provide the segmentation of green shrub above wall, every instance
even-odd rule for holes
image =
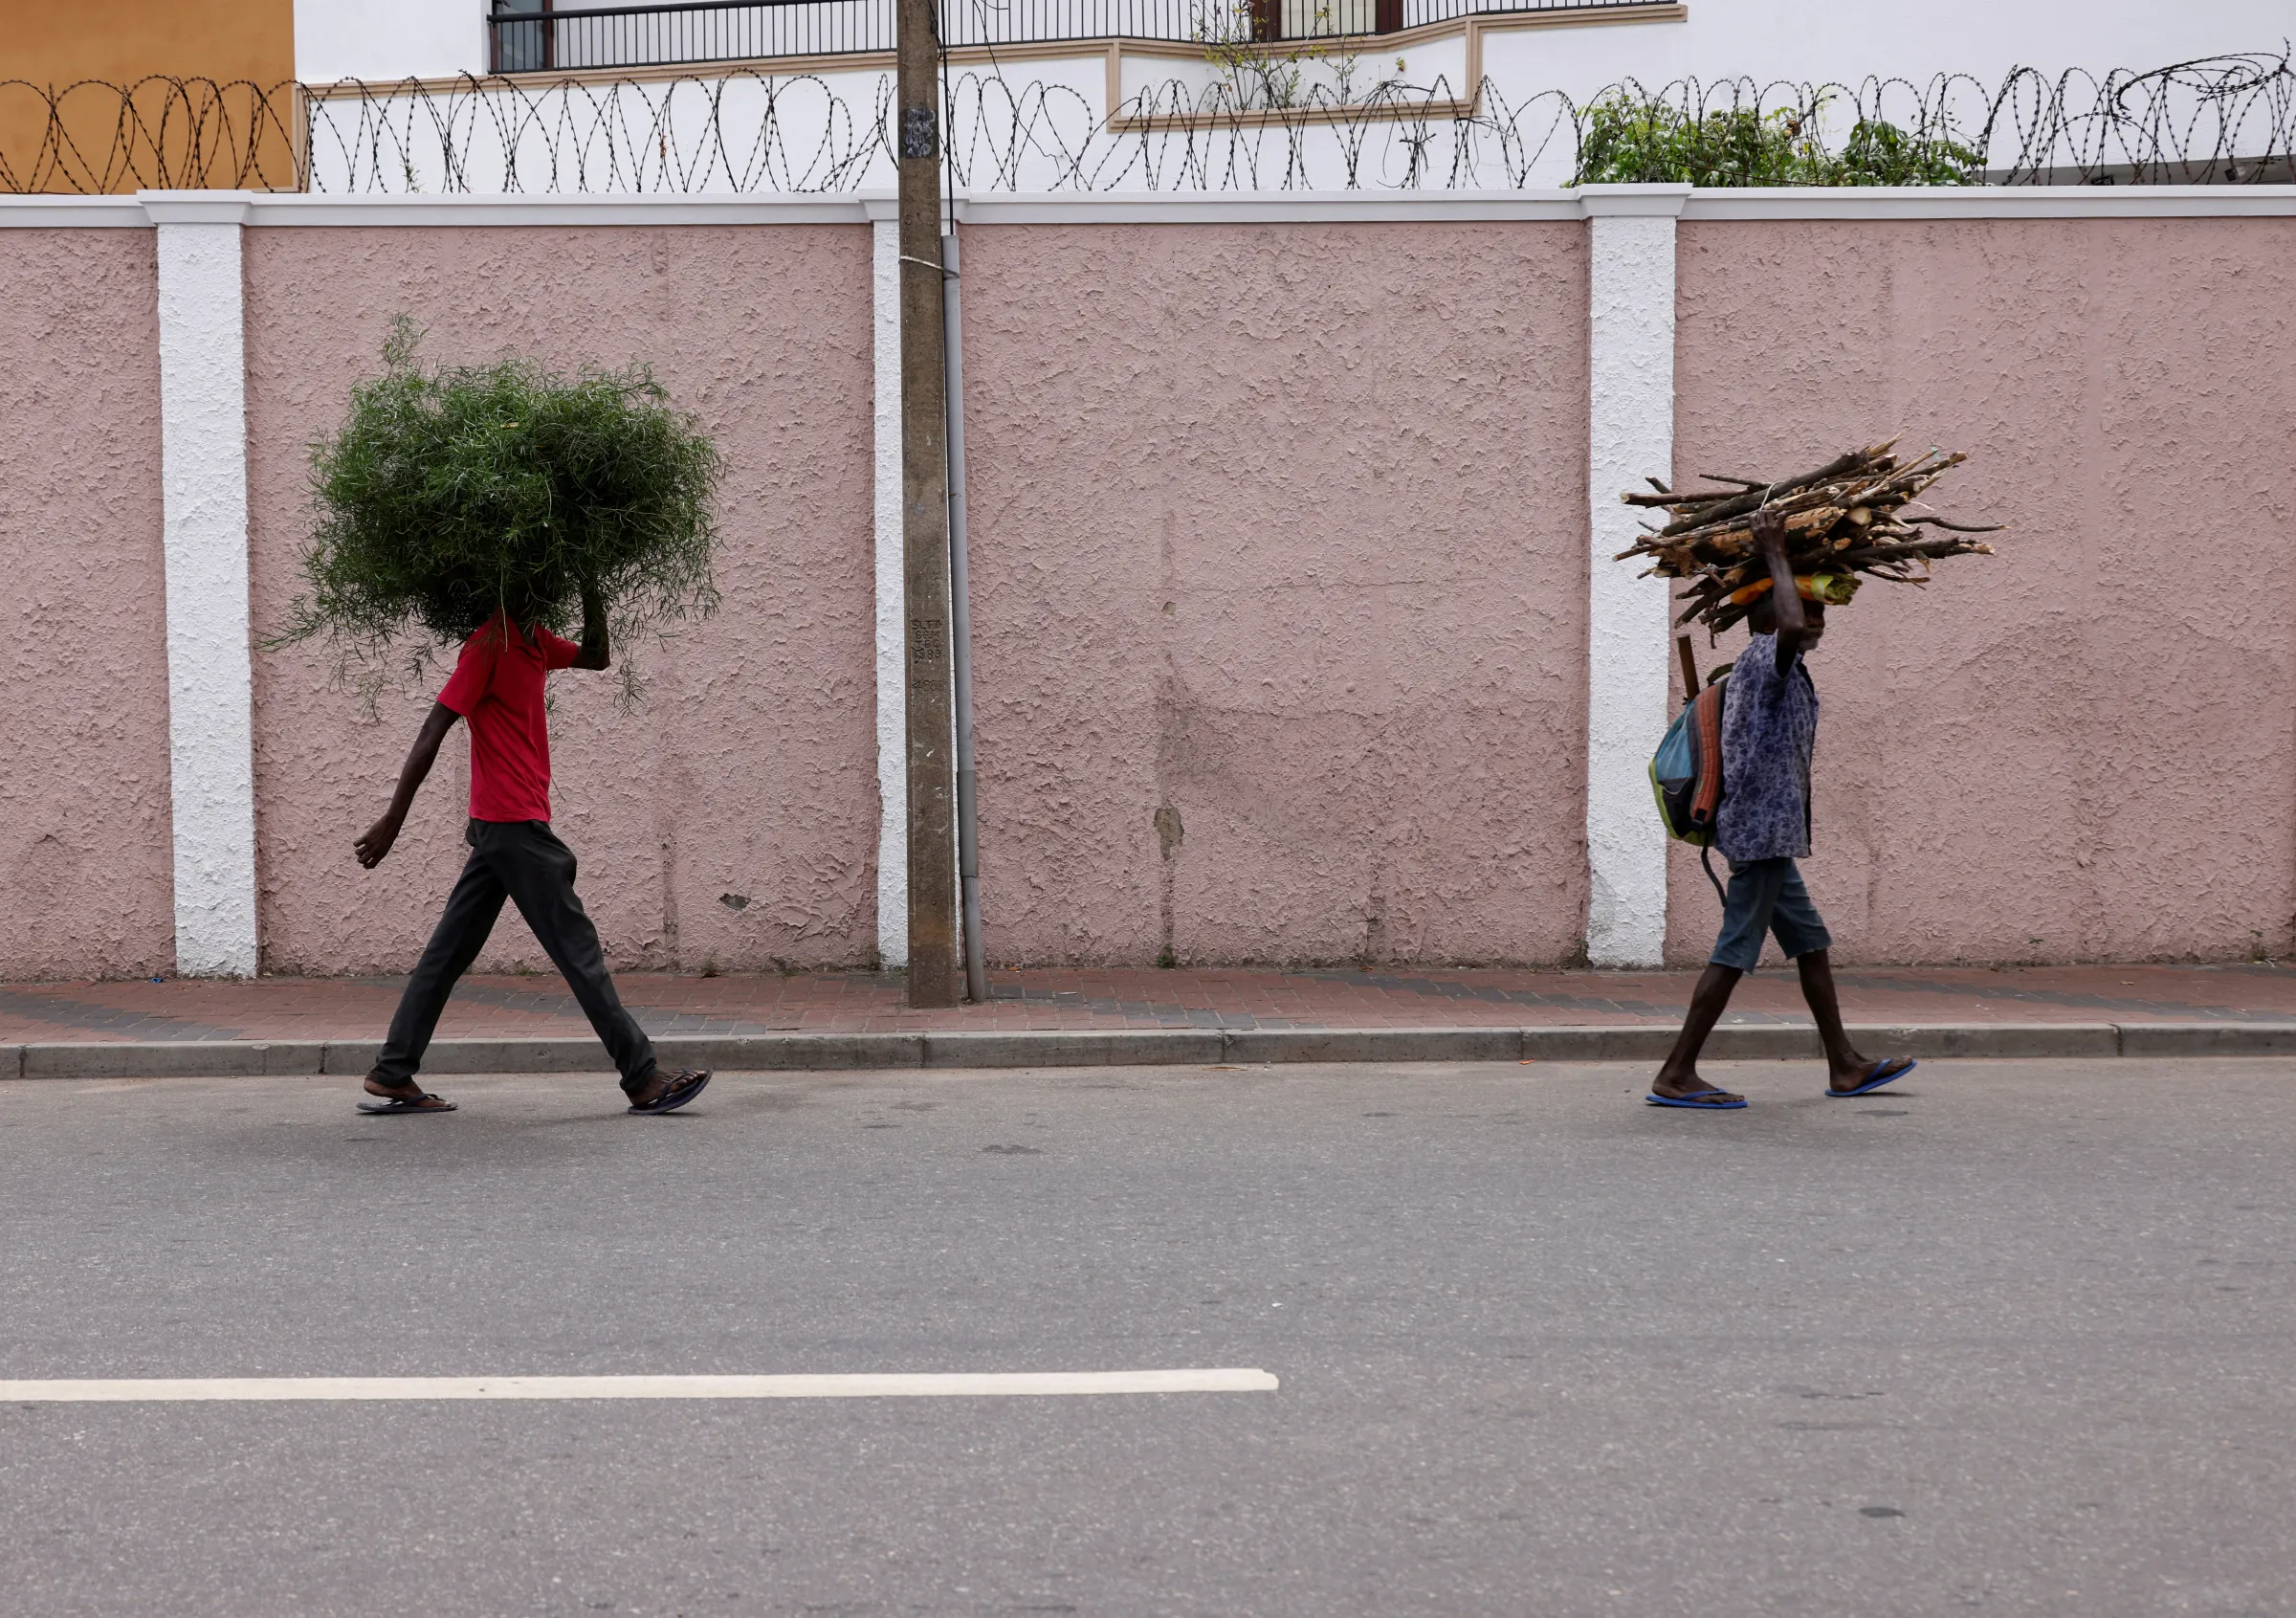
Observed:
[[[1808,106],[1763,112],[1748,107],[1697,114],[1654,98],[1619,91],[1580,109],[1579,165],[1570,184],[1686,183],[1705,188],[1980,185],[1981,154],[1941,133],[1911,131],[1880,120],[1860,118],[1837,150],[1827,148],[1822,132],[1823,98]]]

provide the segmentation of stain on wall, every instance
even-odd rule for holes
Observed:
[[[0,234],[0,350],[10,357],[0,373],[0,599],[7,612],[5,759],[0,787],[0,978],[127,977],[172,968],[172,885],[154,234],[144,230],[15,230]]]
[[[2296,220],[1686,223],[1680,240],[1677,465],[1680,474],[1806,470],[1850,445],[1903,432],[1907,445],[1967,449],[1974,457],[1936,489],[1939,511],[2011,524],[1996,557],[1949,560],[1924,591],[1871,585],[1837,612],[1812,666],[1821,699],[1809,882],[1846,960],[1916,963],[2235,958],[2289,950],[2296,901],[2296,817],[2289,812],[2296,698],[2296,485],[2287,474],[2296,420]],[[1668,958],[1688,964],[1710,950],[1719,909],[1692,856],[1678,847],[1671,871]]]
[[[719,614],[664,646],[636,647],[649,681],[641,710],[617,713],[612,676],[564,673],[551,678],[555,827],[581,856],[581,889],[617,966],[749,968],[861,964],[873,950],[876,802],[873,770],[869,232],[862,225],[758,229],[251,229],[247,237],[253,597],[257,634],[281,621],[298,587],[298,552],[308,528],[308,444],[341,423],[350,383],[374,371],[390,317],[404,310],[429,329],[424,351],[432,362],[484,362],[513,351],[564,369],[651,360],[676,404],[697,414],[726,455]],[[445,670],[400,682],[372,718],[332,681],[324,654],[308,646],[256,656],[257,798],[263,969],[280,972],[406,970],[424,942],[466,852],[467,741],[457,727],[391,858],[369,874],[352,860],[349,840],[378,814]],[[507,912],[482,966],[550,968],[524,924]],[[727,892],[755,897],[740,908],[716,902]]]
[[[1585,280],[1582,228],[1569,224],[1404,225],[971,227],[966,233],[967,439],[984,891],[990,956],[998,962],[1560,961],[1583,930]]]

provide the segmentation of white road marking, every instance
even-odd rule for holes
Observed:
[[[347,1377],[0,1381],[0,1403],[83,1402],[754,1399],[1032,1396],[1274,1391],[1279,1379],[1255,1367],[1093,1372],[440,1377]]]

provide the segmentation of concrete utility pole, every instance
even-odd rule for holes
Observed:
[[[934,0],[897,0],[897,116],[902,398],[908,815],[909,1005],[920,1008],[947,1008],[959,1003],[947,465],[944,410],[943,293],[940,250],[939,66]]]

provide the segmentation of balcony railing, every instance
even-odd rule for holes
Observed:
[[[895,44],[893,0],[774,0],[740,5],[695,3],[571,9],[544,0],[496,0],[489,23],[492,71],[504,74],[668,66],[760,58],[890,52]],[[1472,14],[1600,11],[1648,4],[1650,0],[942,0],[945,44],[960,46],[1080,41],[1116,36],[1185,42],[1211,39],[1267,42],[1322,36],[1372,35]]]

